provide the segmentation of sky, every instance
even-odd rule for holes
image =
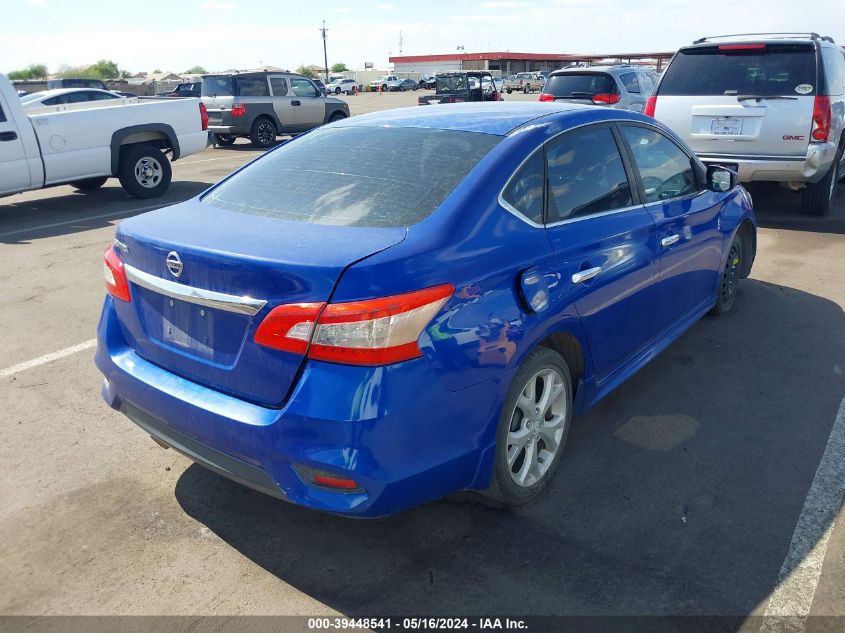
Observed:
[[[117,62],[120,68],[134,72],[155,70],[182,72],[197,64],[210,71],[271,65],[287,68],[324,63],[320,25],[326,20],[329,64],[342,62],[352,69],[362,69],[365,62],[373,62],[376,68],[388,69],[388,56],[400,54],[400,30],[403,55],[455,53],[460,45],[465,52],[500,51],[543,53],[618,53],[673,50],[703,35],[773,31],[819,31],[845,45],[845,0],[813,0],[811,7],[796,0],[541,0],[299,0],[291,3],[268,0],[146,0],[142,3],[93,0],[2,0],[4,17],[0,40],[0,73],[44,62],[52,72],[63,66],[83,66],[105,58]]]

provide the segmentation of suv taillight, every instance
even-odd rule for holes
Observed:
[[[204,103],[200,102],[199,105],[201,120],[202,131],[207,131],[208,127],[209,119],[207,109]]]
[[[246,114],[246,110],[245,105],[241,104],[233,104],[231,110],[231,117],[241,117]]]
[[[618,94],[597,94],[592,97],[593,103],[615,104],[619,102],[622,96]]]
[[[423,356],[417,340],[427,325],[454,292],[451,283],[408,293],[369,300],[340,303],[307,303],[283,305],[273,309],[258,327],[253,340],[258,344],[302,355],[306,353],[309,358],[344,364],[373,366],[390,364]]]
[[[104,253],[104,275],[106,283],[107,292],[114,297],[128,303],[131,299],[128,281],[126,275],[124,265],[122,261],[115,252],[114,247],[110,245]]]
[[[539,96],[539,101],[542,102],[551,102],[555,101],[555,99],[554,95],[547,93],[541,93]]]
[[[654,117],[655,113],[657,100],[657,96],[650,96],[647,100],[644,110],[644,114],[647,116]]]
[[[811,139],[815,142],[827,142],[831,130],[832,114],[832,110],[830,98],[826,96],[817,95],[814,100],[813,119],[813,127],[811,133]]]

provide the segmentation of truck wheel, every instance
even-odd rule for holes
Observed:
[[[507,94],[511,94],[512,93],[512,89],[511,88],[507,88],[506,90]]]
[[[250,136],[253,145],[260,148],[268,148],[273,145],[276,139],[277,133],[275,126],[271,120],[265,117],[259,117],[254,122],[251,129]]]
[[[342,120],[346,118],[347,118],[343,113],[339,112],[334,112],[329,118],[328,123],[331,123]]]
[[[339,95],[341,93],[341,89],[340,87],[336,87],[334,91],[335,95]]]
[[[223,146],[230,146],[235,143],[237,137],[235,135],[225,134],[214,134],[214,141],[216,145]]]
[[[95,178],[91,178],[78,181],[71,183],[71,186],[78,191],[84,192],[91,191],[98,189],[104,185],[108,179],[107,177],[99,177]]]
[[[817,183],[807,183],[802,199],[802,210],[806,215],[825,216],[832,208],[838,186],[840,162],[845,148],[845,141],[839,147],[828,173]]]
[[[159,149],[151,145],[145,144],[138,144],[125,147],[121,153],[118,177],[122,186],[129,194],[139,198],[152,198],[161,196],[168,189],[172,176],[172,169],[169,161]]]

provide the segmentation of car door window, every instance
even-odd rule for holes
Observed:
[[[87,91],[79,91],[81,92],[69,93],[66,97],[66,103],[77,103],[88,102],[93,100],[94,93]]]
[[[270,96],[268,83],[265,77],[241,77],[237,79],[240,96]]]
[[[274,96],[286,96],[288,93],[288,84],[285,78],[274,77],[270,79],[272,91]]]
[[[516,172],[502,192],[502,198],[512,211],[538,224],[542,223],[544,190],[544,171],[543,150],[535,152]]]
[[[0,106],[0,122],[6,122],[6,117],[3,110],[2,106]]]
[[[620,74],[620,79],[624,86],[627,92],[636,94],[640,93],[640,86],[636,72],[631,72],[627,73]]]
[[[845,65],[842,64],[843,58],[835,47],[821,47],[822,56],[825,72],[825,77],[827,85],[827,94],[833,96],[838,96],[845,93]]]
[[[650,74],[643,72],[639,74],[640,84],[642,93],[646,94],[650,94],[653,92],[655,84]]]
[[[628,207],[633,204],[631,188],[620,153],[610,127],[595,127],[571,133],[549,143],[546,151],[547,173],[549,193],[547,222],[551,223]]]
[[[309,80],[292,78],[291,81],[291,88],[294,95],[300,97],[314,97],[318,96],[319,92]]]
[[[651,128],[627,125],[622,125],[622,132],[630,147],[635,164],[639,172],[647,203],[670,199],[695,193],[699,188],[691,157],[684,152],[672,141],[661,133]]]
[[[101,92],[92,92],[90,98],[93,100],[109,100],[119,98],[115,95],[109,93]]]

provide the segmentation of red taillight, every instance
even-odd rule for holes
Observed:
[[[555,101],[555,99],[554,95],[546,93],[541,93],[539,96],[539,101],[542,102],[551,102]]]
[[[357,481],[351,478],[337,475],[331,472],[321,469],[315,468],[301,464],[294,464],[294,469],[306,483],[319,487],[330,488],[340,491],[347,492],[359,491],[363,492],[363,489]]]
[[[260,325],[255,335],[255,341],[262,345],[299,354],[307,353],[309,358],[344,364],[361,365],[384,365],[420,357],[422,353],[417,342],[423,330],[453,293],[454,286],[447,284],[404,294],[369,300],[333,304],[313,303],[283,305],[272,310]]]
[[[723,44],[718,46],[718,50],[722,51],[749,50],[758,50],[766,48],[766,44],[762,43],[755,44]]]
[[[621,99],[621,95],[617,94],[597,94],[592,97],[592,101],[595,103],[614,104],[618,103]]]
[[[209,119],[207,109],[204,103],[200,102],[199,105],[201,120],[202,131],[206,131],[208,128]]]
[[[657,101],[657,96],[650,96],[647,100],[644,110],[644,114],[651,117],[655,116],[656,105]]]
[[[811,137],[813,141],[820,142],[825,142],[828,140],[831,128],[832,116],[832,111],[830,98],[826,96],[817,95],[814,100],[813,119],[813,128],[811,132]]]
[[[313,483],[322,486],[344,490],[354,490],[358,488],[358,484],[355,480],[347,478],[342,478],[318,474],[313,475]]]
[[[231,110],[231,117],[243,117],[246,113],[246,109],[245,105],[241,104],[233,104]]]
[[[109,246],[104,253],[104,275],[106,283],[107,292],[114,297],[128,303],[131,299],[128,282],[123,263],[112,246]]]

